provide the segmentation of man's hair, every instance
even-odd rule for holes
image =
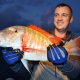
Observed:
[[[62,3],[58,4],[54,9],[54,10],[58,7],[65,7],[65,6],[69,8],[71,13],[71,17],[73,13],[72,10],[72,9],[68,4]]]

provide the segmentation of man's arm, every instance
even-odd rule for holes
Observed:
[[[48,59],[49,61],[56,65],[59,69],[60,70],[64,73],[63,74],[67,75],[71,80],[73,80],[77,79],[80,74],[80,62],[78,61],[79,62],[73,61],[69,61],[68,59],[67,52],[63,47],[59,46],[56,46],[52,45],[48,47],[50,48],[46,49],[49,51],[47,51]]]
[[[31,76],[31,74],[29,73],[28,70],[24,67],[23,63],[21,62],[21,57],[20,54],[23,54],[23,52],[18,49],[14,49],[9,47],[4,47],[4,48],[2,48],[0,47],[0,57],[2,61],[1,61],[3,65],[2,65],[2,68],[1,69],[2,69],[2,71],[5,70],[5,73],[1,73],[2,76],[1,76],[1,78],[7,79],[6,78],[8,78],[9,77],[15,78],[16,80],[21,79],[22,80],[23,79],[23,80],[30,79]],[[5,78],[4,78],[4,74],[6,74]],[[8,73],[6,72],[8,70],[9,72]],[[5,66],[7,66],[7,68]],[[9,70],[8,69],[9,69]],[[6,73],[7,73],[7,74]],[[2,79],[1,80],[2,80]]]
[[[57,66],[63,73],[63,74],[67,75],[70,79],[71,80],[79,80],[76,78],[79,78],[80,74],[80,62],[78,61],[67,61],[67,62],[62,65],[61,63],[61,65],[57,65]]]
[[[11,47],[0,47],[0,54],[3,61],[15,72],[19,72],[20,71],[22,67],[24,67],[21,61],[21,55],[24,53],[18,49],[14,49]]]

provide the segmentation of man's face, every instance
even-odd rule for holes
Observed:
[[[63,32],[64,30],[65,32],[69,24],[72,20],[70,9],[68,7],[64,6],[65,7],[58,7],[55,9],[54,16],[54,21],[55,29],[59,30],[57,31],[62,31]]]

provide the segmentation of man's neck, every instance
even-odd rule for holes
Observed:
[[[59,32],[56,30],[54,30],[54,35],[61,38],[65,38],[66,36],[66,32],[62,33],[63,32]]]

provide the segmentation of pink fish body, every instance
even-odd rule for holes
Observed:
[[[0,46],[7,47],[13,47],[15,49],[17,48],[23,51],[24,51],[23,59],[28,60],[33,60],[37,61],[38,60],[45,61],[49,60],[47,58],[47,47],[51,44],[55,44],[53,43],[58,44],[59,44],[61,40],[60,38],[55,37],[47,32],[38,27],[34,25],[31,25],[26,27],[24,26],[12,26],[0,31]],[[79,37],[75,39],[70,41],[71,42],[67,42],[64,46],[69,53],[69,55],[73,55],[72,52],[76,52],[74,51],[79,50],[80,52],[80,37]],[[76,47],[78,48],[75,48]]]
[[[47,46],[49,46],[49,44],[53,44],[52,43],[48,37],[50,37],[52,36],[48,34],[48,33],[41,29],[33,25],[31,25],[27,27],[23,26],[12,26],[0,31],[0,46],[5,47],[13,47],[14,49],[18,48],[23,51],[24,51],[24,53],[23,58],[27,60],[47,60]],[[33,28],[37,29],[37,30],[31,29]],[[42,31],[43,33],[39,32],[40,31]],[[45,33],[45,35],[43,34],[44,32]],[[39,31],[37,31],[38,29]]]

